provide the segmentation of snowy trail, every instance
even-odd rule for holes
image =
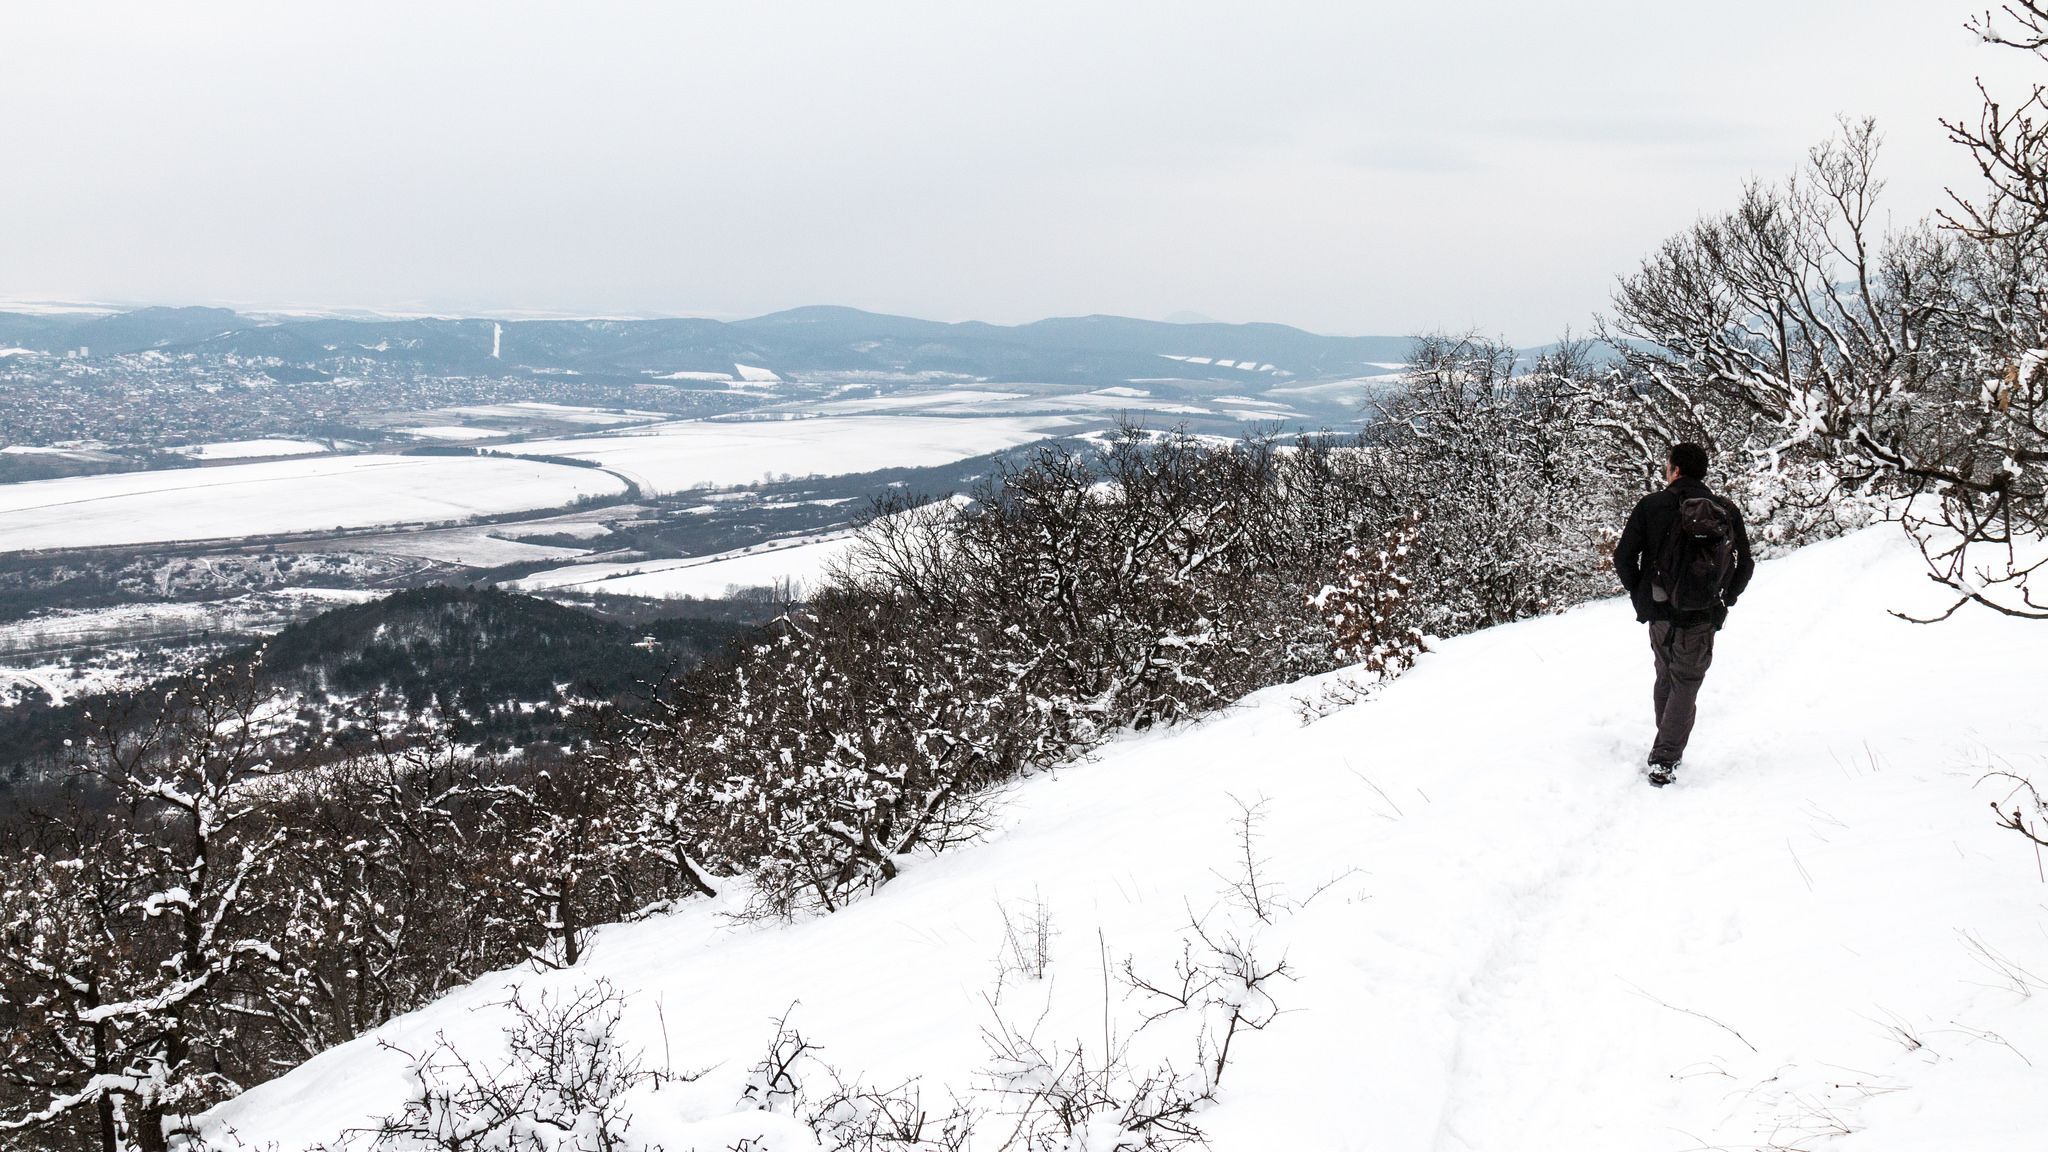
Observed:
[[[2031,850],[1991,824],[1977,780],[1995,755],[2048,776],[2039,627],[1968,612],[1937,628],[1899,622],[1884,610],[1928,606],[1916,554],[1883,527],[1765,564],[1720,642],[1688,763],[1674,787],[1653,791],[1638,775],[1649,734],[1650,653],[1624,602],[1612,601],[1447,642],[1378,698],[1303,727],[1292,701],[1314,685],[1274,689],[1201,726],[1132,738],[1015,791],[1008,828],[989,843],[917,865],[886,891],[837,915],[789,927],[733,929],[708,906],[606,932],[582,971],[492,977],[384,1030],[408,1046],[439,1031],[484,1043],[506,981],[548,987],[604,977],[635,992],[634,1038],[662,1050],[653,1005],[665,1004],[677,1064],[719,1066],[699,1084],[649,1100],[635,1131],[672,1149],[722,1149],[761,1125],[731,1111],[738,1083],[789,1004],[833,1063],[883,1082],[920,1074],[932,1089],[976,1087],[1006,901],[1043,900],[1057,932],[1046,982],[1006,988],[1005,1010],[1044,1018],[1047,1039],[1101,1035],[1102,953],[1161,968],[1178,952],[1189,910],[1219,918],[1235,800],[1267,799],[1259,844],[1267,874],[1298,906],[1261,929],[1262,951],[1285,952],[1299,979],[1280,994],[1285,1016],[1246,1044],[1205,1124],[1222,1152],[1288,1149],[1387,1152],[1654,1152],[1761,1148],[1904,1152],[2039,1150],[2033,1102],[2048,1088],[2048,995],[2029,998],[1972,940],[2048,979],[2048,923]],[[255,1142],[298,1148],[393,1106],[403,1085],[397,1058],[359,1040],[245,1096],[219,1113]]]

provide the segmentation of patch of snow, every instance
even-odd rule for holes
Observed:
[[[467,405],[449,408],[435,413],[416,413],[421,418],[435,415],[529,422],[540,419],[576,424],[607,425],[641,422],[669,418],[662,413],[627,409],[608,409],[535,401],[520,401],[498,404]]]
[[[205,602],[181,601],[146,602],[91,609],[54,609],[0,625],[0,652],[40,651],[129,640],[154,639],[203,631],[236,632],[264,627],[308,612],[304,605],[317,605],[313,612],[330,606],[374,599],[382,592],[334,588],[288,588]]]
[[[489,439],[508,435],[508,430],[481,428],[459,425],[434,425],[426,426],[393,428],[394,432],[418,438],[455,441]]]
[[[506,564],[566,560],[587,554],[588,550],[507,540],[506,535],[546,532],[525,524],[405,532],[350,539],[334,545],[340,550],[412,557],[443,563],[480,567],[493,567]]]
[[[176,447],[170,451],[204,460],[239,459],[315,454],[330,451],[326,445],[308,441],[280,438],[257,439],[208,443]]]
[[[740,379],[750,382],[779,382],[782,378],[776,373],[769,369],[740,364],[735,364],[734,368]]]
[[[788,582],[806,590],[821,585],[830,566],[842,559],[854,543],[850,531],[774,541],[712,556],[631,563],[579,565],[542,572],[504,585],[519,591],[553,590],[658,598],[717,598],[734,588],[772,586]]]
[[[921,411],[926,412],[974,412],[1012,401],[1028,399],[1028,393],[961,389],[931,391],[907,391],[885,395],[836,400],[803,405],[804,411],[822,414],[845,415],[873,412]]]

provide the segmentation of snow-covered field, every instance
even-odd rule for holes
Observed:
[[[250,536],[403,523],[454,521],[476,516],[562,506],[586,495],[612,495],[624,490],[620,480],[599,470],[502,458],[356,455],[297,459],[206,468],[135,472],[0,485],[0,550],[88,547]]]
[[[385,534],[347,540],[335,546],[348,551],[412,557],[443,563],[488,567],[518,563],[562,561],[589,554],[588,550],[527,543],[505,537],[533,531],[524,523],[505,527],[478,526]]]
[[[77,610],[55,610],[0,625],[0,653],[94,644],[123,639],[139,639],[207,630],[234,633],[342,605],[370,600],[384,593],[369,590],[308,587],[245,594],[225,600],[198,602],[166,601]]]
[[[392,430],[398,433],[422,439],[458,441],[491,439],[509,434],[505,430],[455,425],[426,425],[428,426],[399,427]]]
[[[773,541],[745,549],[710,556],[668,560],[576,565],[537,573],[504,586],[521,591],[552,590],[659,598],[719,598],[734,588],[774,586],[787,582],[802,588],[815,588],[822,582],[829,567],[847,552],[854,540],[851,531],[820,536]]]
[[[880,396],[861,396],[792,401],[765,409],[771,412],[795,412],[818,417],[907,412],[984,417],[1050,416],[1071,415],[1093,421],[1127,413],[1168,425],[1183,417],[1217,417],[1241,419],[1306,419],[1305,415],[1279,403],[1222,399],[1220,407],[1152,397],[1150,391],[1125,385],[1085,391],[1050,389],[1027,392],[968,388],[896,392]],[[1233,403],[1252,403],[1271,410],[1251,415]],[[1159,382],[1184,383],[1179,380],[1162,378]]]
[[[912,411],[970,415],[1010,409],[1008,402],[1028,399],[1030,395],[1021,392],[954,388],[937,390],[910,390],[881,395],[813,402],[801,405],[803,410],[824,415],[845,415]]]
[[[662,413],[627,409],[606,409],[536,401],[518,401],[501,404],[471,405],[447,409],[452,413],[467,416],[505,420],[536,419],[602,426],[664,419]]]
[[[277,630],[286,624],[332,608],[376,598],[382,592],[354,589],[304,587],[252,593],[217,601],[140,603],[85,610],[56,610],[0,625],[0,707],[19,699],[25,686],[39,688],[58,704],[79,695],[135,686],[194,664],[235,637]],[[166,640],[187,642],[173,650],[157,650]],[[214,644],[195,643],[210,635]]]
[[[475,1057],[497,1050],[507,985],[566,991],[604,978],[629,993],[624,1032],[658,1066],[710,1069],[700,1080],[640,1096],[630,1134],[671,1149],[798,1149],[785,1120],[736,1107],[740,1088],[785,1012],[840,1070],[883,1084],[922,1075],[927,1102],[988,1085],[981,1031],[997,1013],[1048,1043],[1099,1046],[1105,1028],[1128,1033],[1139,1009],[1112,976],[1125,957],[1157,974],[1179,955],[1191,913],[1291,966],[1271,1029],[1239,1039],[1217,1104],[1198,1117],[1220,1151],[1676,1152],[1721,1149],[1964,1152],[2039,1150],[2048,1040],[2048,947],[2036,854],[1986,812],[1995,766],[2048,774],[2039,626],[1967,610],[1941,626],[1910,625],[1885,610],[1927,605],[1916,554],[1884,527],[1764,564],[1720,641],[1691,754],[1676,786],[1654,791],[1637,774],[1649,735],[1650,653],[1625,603],[1612,601],[1447,642],[1381,695],[1304,726],[1295,704],[1338,678],[1265,691],[1207,724],[1124,739],[1090,760],[1018,786],[991,842],[918,863],[878,895],[832,916],[788,926],[739,926],[715,903],[603,932],[582,967],[499,974],[324,1056],[214,1112],[253,1145],[299,1149],[395,1108],[406,1086],[403,1056],[442,1032]],[[1232,816],[1264,800],[1255,853],[1278,908],[1264,925],[1223,898],[1238,870]],[[1005,929],[1040,903],[1053,932],[1043,981],[1009,973],[994,1009]]]
[[[420,439],[456,442],[492,439],[511,435],[558,434],[585,428],[599,428],[659,422],[669,418],[660,413],[630,409],[610,409],[532,401],[465,405],[403,413],[392,425],[390,431]]]
[[[777,476],[838,475],[886,468],[932,466],[1057,435],[1073,421],[1059,417],[948,418],[896,416],[873,416],[762,421],[679,421],[602,436],[533,441],[502,446],[503,451],[525,455],[554,455],[593,460],[634,478],[648,494],[670,493],[700,486],[750,483]]]
[[[201,460],[245,459],[315,454],[330,451],[326,445],[310,441],[280,438],[257,439],[206,443],[179,447],[171,450]]]

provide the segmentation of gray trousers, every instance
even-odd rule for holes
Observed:
[[[1655,660],[1654,703],[1657,735],[1648,759],[1669,763],[1677,763],[1682,757],[1695,721],[1697,695],[1712,661],[1715,627],[1712,623],[1681,627],[1662,621],[1649,624],[1649,637]]]

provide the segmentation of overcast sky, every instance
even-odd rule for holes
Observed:
[[[1974,76],[2017,89],[2025,62],[1976,43],[1960,26],[1973,5],[1942,0],[1336,0],[1250,3],[993,0],[618,4],[351,3],[10,4],[0,20],[0,299],[732,317],[821,302],[942,319],[1021,320],[1095,312],[1284,322],[1332,334],[1387,334],[1475,326],[1528,343],[1588,325],[1618,275],[1665,235],[1735,198],[1745,177],[1786,173],[1841,113],[1877,115],[1886,134],[1891,206],[1900,219],[1921,215],[1969,171],[1935,119],[1975,114]]]

